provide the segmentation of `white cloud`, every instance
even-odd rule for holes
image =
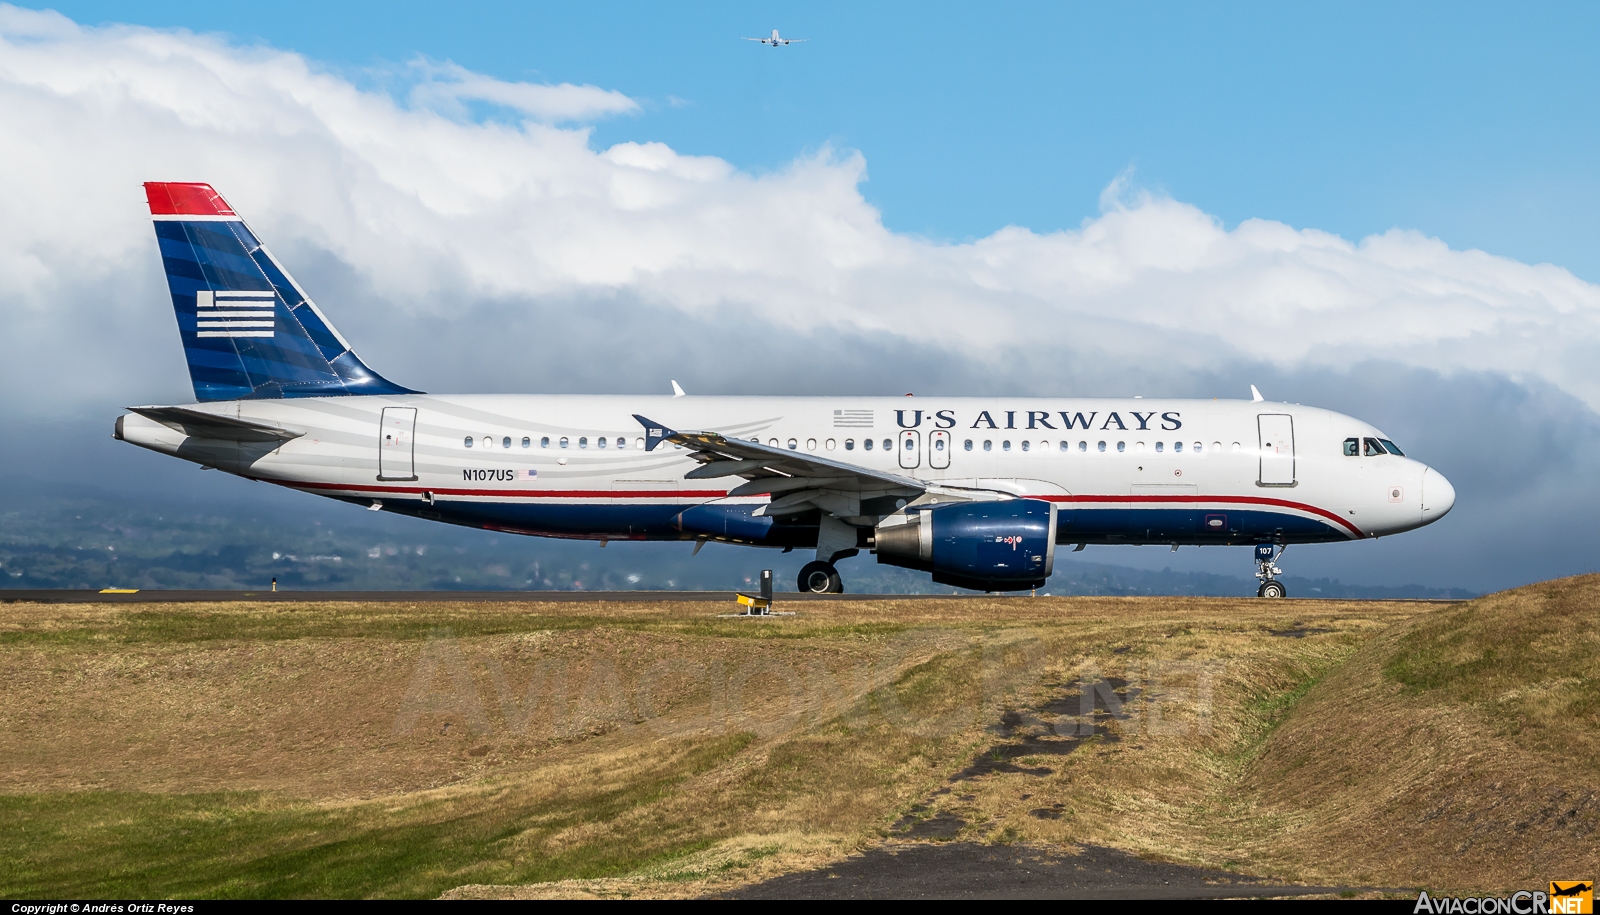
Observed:
[[[469,113],[463,101],[479,101],[509,108],[541,121],[582,121],[610,115],[636,112],[640,108],[636,102],[620,92],[570,84],[552,85],[506,82],[469,71],[453,63],[437,64],[421,59],[412,68],[423,77],[412,89],[409,95],[412,105],[422,108],[429,108],[463,118]]]
[[[887,338],[997,364],[1019,349],[1041,345],[1112,362],[1141,361],[1211,370],[1228,362],[1337,367],[1373,358],[1442,371],[1485,370],[1546,382],[1600,407],[1600,290],[1559,268],[1449,248],[1437,240],[1401,229],[1353,242],[1319,231],[1252,219],[1230,230],[1192,205],[1130,190],[1125,175],[1107,189],[1102,212],[1075,230],[1044,234],[1013,226],[968,244],[943,244],[889,231],[858,191],[866,165],[861,155],[825,149],[772,174],[752,176],[717,158],[681,155],[660,143],[626,143],[594,151],[587,130],[555,124],[634,110],[630,98],[598,88],[504,83],[449,65],[432,67],[404,105],[319,68],[298,55],[193,34],[128,27],[82,28],[57,15],[0,7],[0,200],[0,335],[6,342],[0,383],[15,391],[49,370],[52,340],[88,346],[83,369],[49,388],[62,401],[105,396],[98,364],[120,371],[133,364],[126,352],[173,336],[139,183],[145,179],[213,182],[275,248],[322,249],[352,267],[391,321],[428,320],[477,302],[515,309],[544,297],[624,296],[640,321],[705,320],[736,313],[763,327]],[[454,105],[484,101],[527,113],[527,123],[473,122]],[[321,297],[324,308],[342,325],[340,303]]]

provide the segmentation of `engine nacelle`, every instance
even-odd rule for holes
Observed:
[[[951,503],[908,513],[903,523],[886,523],[875,528],[875,549],[880,563],[931,572],[936,583],[977,590],[994,591],[1025,590],[1042,586],[1053,571],[1057,506],[1037,499],[1013,499],[1001,501]]]

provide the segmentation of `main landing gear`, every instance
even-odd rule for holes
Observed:
[[[842,579],[834,565],[820,560],[807,563],[800,571],[798,577],[798,590],[802,592],[819,593],[843,593]]]
[[[1276,599],[1287,598],[1286,587],[1274,577],[1283,574],[1283,570],[1276,565],[1275,559],[1281,556],[1285,548],[1280,546],[1275,551],[1273,543],[1257,543],[1255,549],[1255,558],[1258,568],[1255,574],[1262,582],[1258,589],[1258,597]]]

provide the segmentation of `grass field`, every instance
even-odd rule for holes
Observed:
[[[1140,598],[1036,598],[806,603],[793,618],[720,619],[729,607],[692,604],[417,604],[1,605],[0,894],[11,897],[340,897],[697,895],[825,862],[884,841],[1095,842],[1158,858],[1306,882],[1494,891],[1600,870],[1595,692],[1600,580],[1581,577],[1453,605]]]

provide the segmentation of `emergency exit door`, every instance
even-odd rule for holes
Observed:
[[[1260,443],[1258,484],[1265,486],[1291,486],[1295,484],[1296,478],[1294,435],[1292,416],[1285,414],[1259,414],[1258,425]]]
[[[914,430],[902,430],[899,435],[899,466],[904,469],[916,469],[920,464],[920,434]]]
[[[414,434],[417,408],[387,407],[382,412],[380,435],[379,467],[378,480],[412,481],[418,479],[415,472],[414,449]]]
[[[929,466],[933,469],[948,469],[950,465],[951,453],[951,440],[948,432],[941,430],[930,432],[928,436],[929,460]]]

